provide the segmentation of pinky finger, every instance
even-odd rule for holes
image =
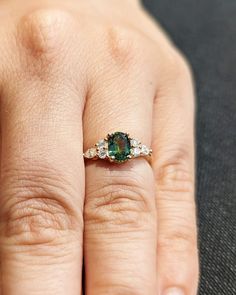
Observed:
[[[197,295],[198,271],[198,263],[197,240],[194,195],[194,96],[190,72],[185,62],[182,58],[177,55],[174,66],[170,68],[167,75],[160,85],[157,98],[154,107],[154,129],[153,139],[154,161],[153,166],[156,180],[157,200],[158,232],[157,262],[158,270],[159,294],[164,295]]]

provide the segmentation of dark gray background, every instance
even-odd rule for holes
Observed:
[[[197,155],[198,159],[197,176],[197,197],[199,224],[199,235],[201,270],[200,295],[236,295],[236,0],[143,0],[144,4],[163,26],[178,46],[185,54],[192,65],[196,81],[197,97]]]

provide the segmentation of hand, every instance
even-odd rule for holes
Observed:
[[[1,247],[2,295],[30,295],[36,294],[77,295],[81,293],[82,261],[84,256],[86,284],[85,291],[88,295],[123,294],[147,295],[156,294],[196,294],[198,274],[194,189],[194,96],[189,67],[184,59],[165,35],[135,0],[39,1],[11,1],[0,3],[1,14],[0,23],[1,139]],[[152,167],[143,157],[120,165],[102,161],[87,161],[84,168],[83,151],[112,131],[124,131],[153,148]]]

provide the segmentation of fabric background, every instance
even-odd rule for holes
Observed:
[[[192,65],[195,77],[197,94],[197,113],[196,124],[197,146],[197,195],[199,230],[199,243],[201,268],[200,295],[236,295],[236,0],[143,0],[144,4],[157,19],[171,36],[175,43],[185,54]]]

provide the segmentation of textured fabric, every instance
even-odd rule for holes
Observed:
[[[197,170],[197,195],[199,230],[199,241],[201,268],[200,295],[236,295],[236,0],[143,0],[145,5],[164,27],[178,46],[185,54],[192,65],[196,81],[197,97],[197,155],[198,159]]]

